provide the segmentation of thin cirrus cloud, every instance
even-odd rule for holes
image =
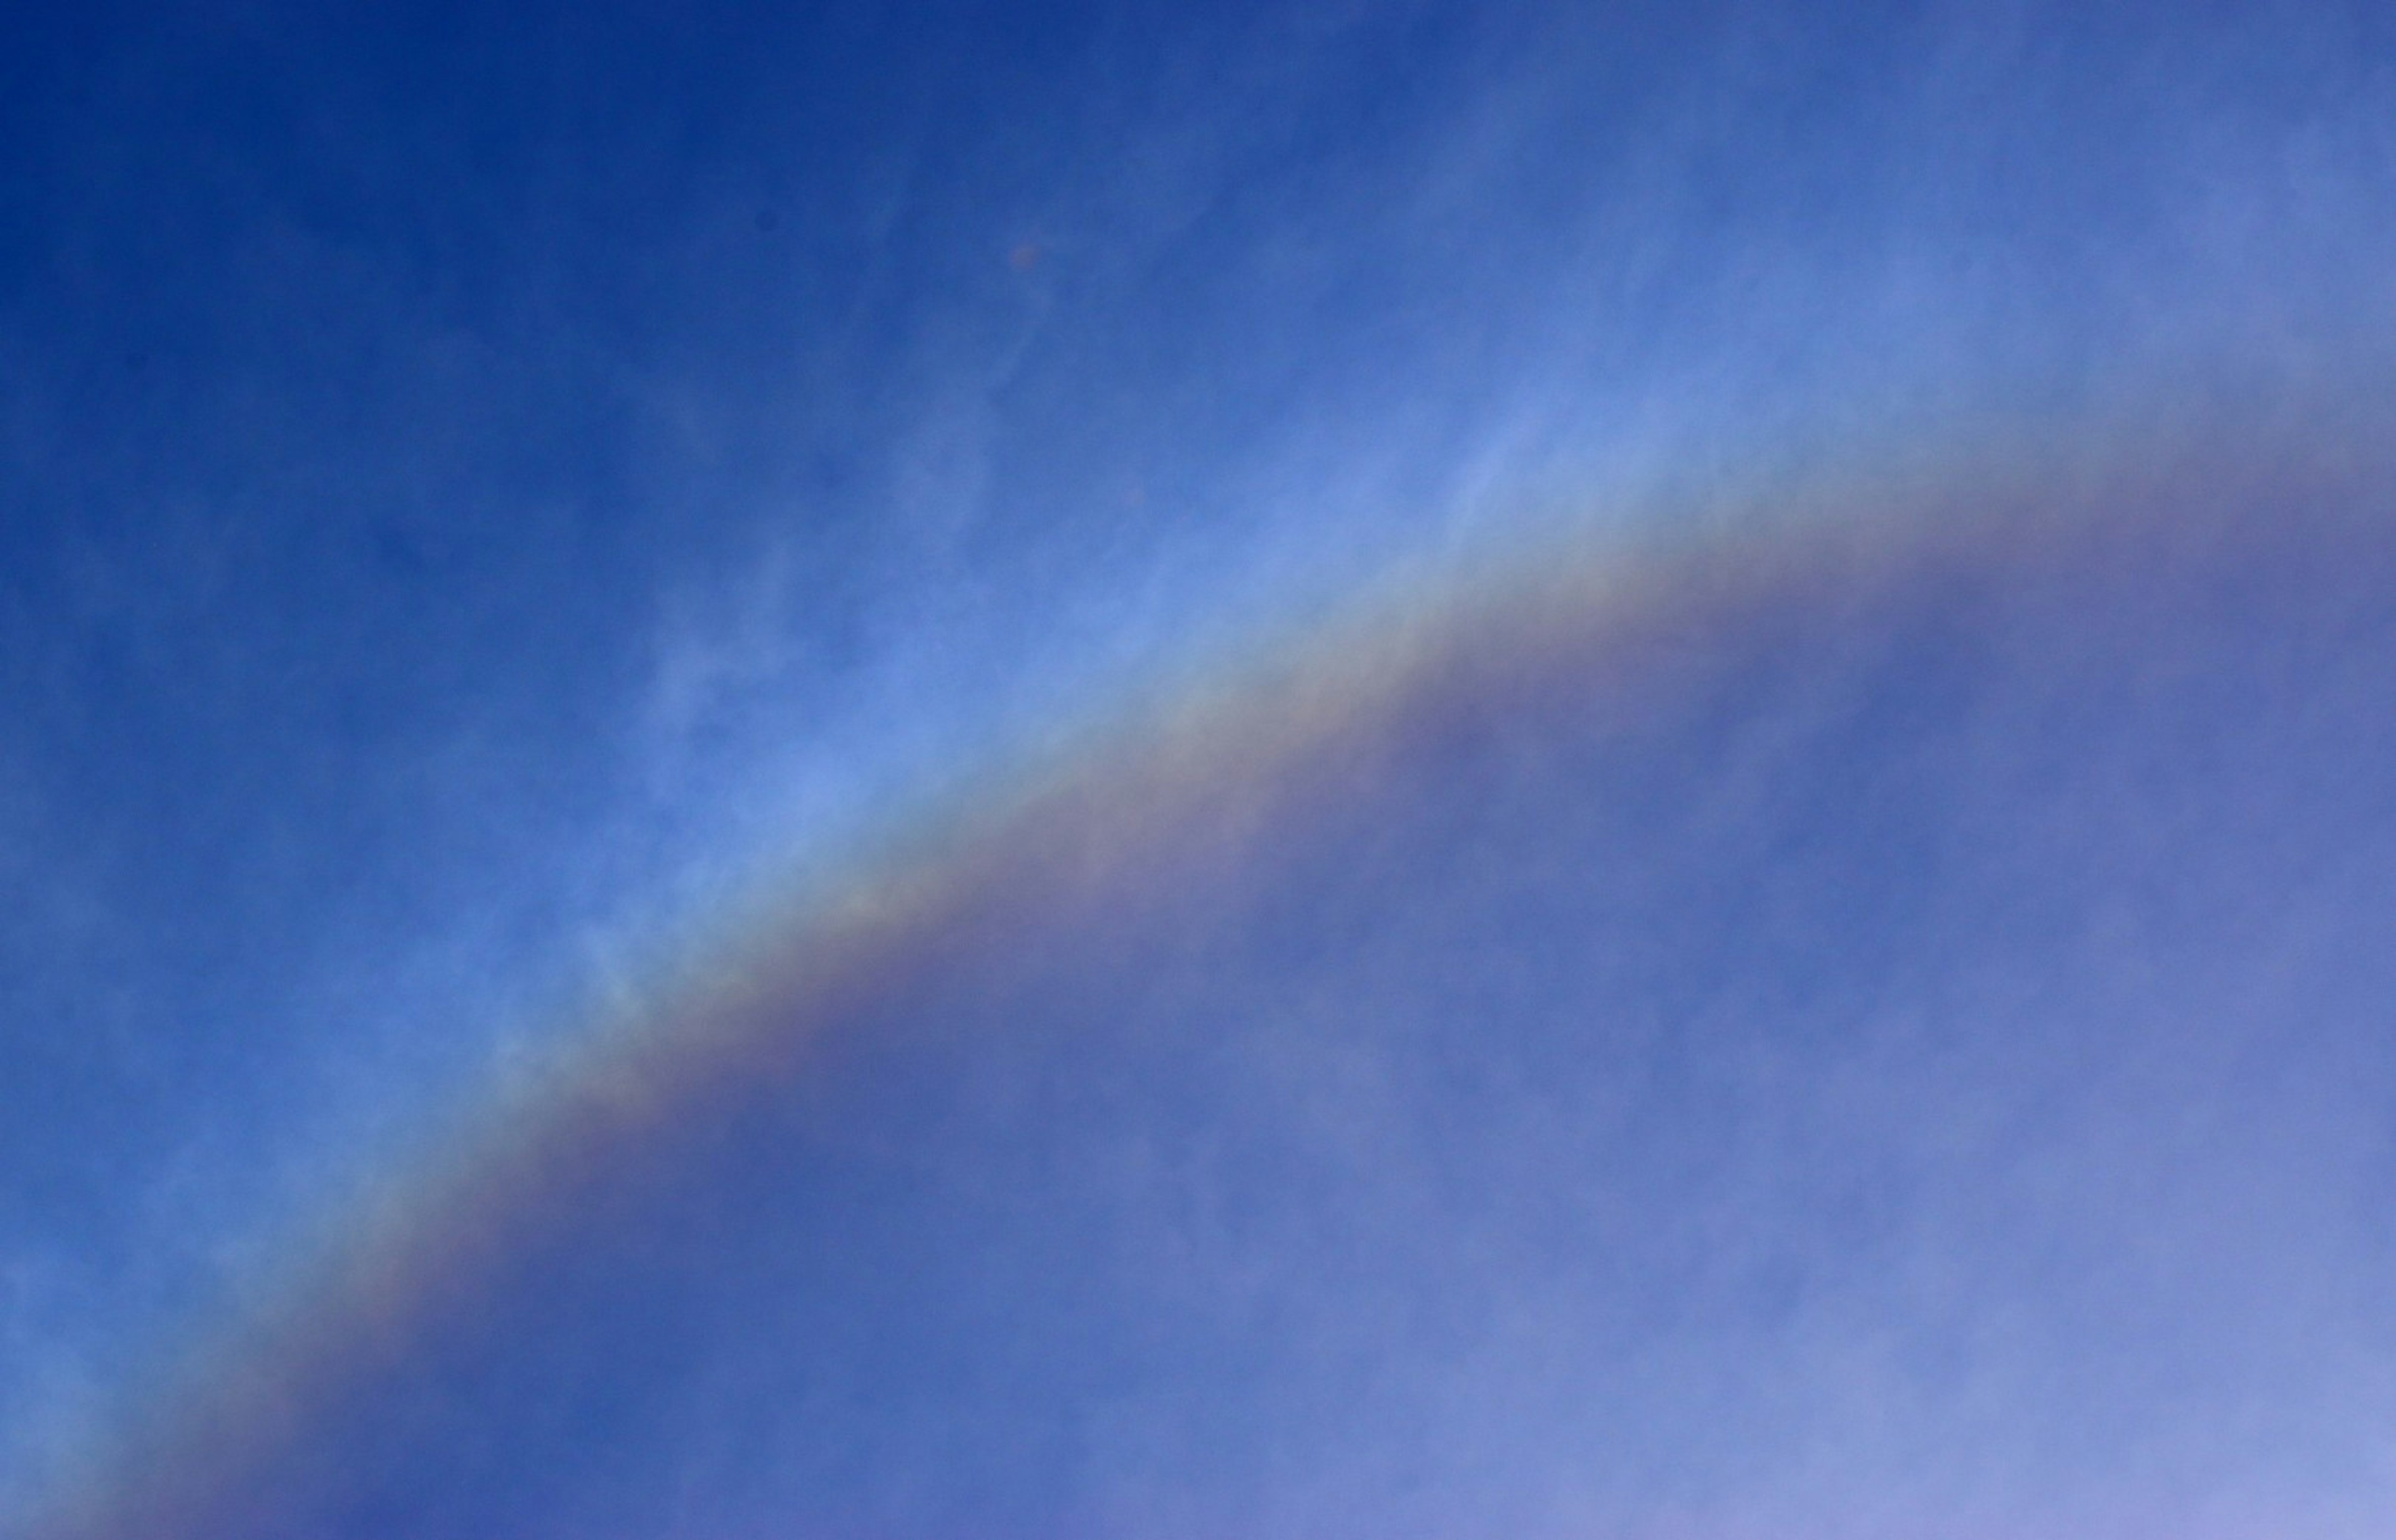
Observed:
[[[2389,559],[2376,408],[2389,312],[2386,39],[2333,6],[2083,16],[1894,7],[1586,15],[1410,6],[1151,14],[402,18],[347,32],[276,15],[28,37],[12,116],[0,410],[7,936],[0,1239],[0,1492],[35,1534],[2106,1533],[2363,1533],[2386,1504],[2385,1079],[2371,1016],[2383,943]]]
[[[1737,1532],[1895,1533],[1964,1520],[2009,1533],[2262,1524],[2361,1533],[2381,1492],[2372,1429],[2389,1415],[2385,1102],[2396,1072],[2375,1018],[2384,988],[2389,537],[2380,492],[2289,458],[2201,457],[2062,493],[2051,481],[1902,511],[1877,540],[1805,534],[1520,586],[1437,617],[1410,611],[1035,780],[721,959],[691,992],[506,1099],[413,1191],[341,1235],[288,1301],[232,1341],[69,1535],[718,1532],[780,1523],[812,1533]]]

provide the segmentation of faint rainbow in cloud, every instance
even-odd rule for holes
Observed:
[[[493,1098],[425,1168],[402,1174],[367,1208],[339,1215],[332,1242],[293,1273],[280,1307],[194,1361],[164,1415],[43,1534],[82,1540],[220,1536],[243,1533],[256,1481],[334,1408],[477,1309],[515,1253],[566,1228],[659,1147],[734,1106],[791,1093],[823,1049],[909,975],[1002,954],[1018,937],[1256,863],[1350,781],[1470,724],[1493,699],[1532,710],[1655,670],[1680,649],[1798,612],[1960,571],[1998,575],[2030,566],[2134,564],[2179,540],[2246,538],[2260,508],[2296,497],[2342,503],[2385,496],[2360,445],[2295,435],[2117,434],[2085,456],[1933,457],[1910,472],[1720,498],[1677,525],[1698,536],[1604,540],[1511,556],[1462,578],[1452,565],[1397,581],[1331,626],[1264,648],[983,786],[978,794],[919,821],[841,882],[747,926],[665,1004],[577,1048],[539,1079]],[[2373,538],[2396,538],[2376,511]]]

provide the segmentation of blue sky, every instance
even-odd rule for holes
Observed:
[[[2384,385],[2396,314],[2396,36],[2365,5],[1616,7],[1324,5],[88,10],[8,21],[0,45],[0,1528],[34,1533],[1214,1534],[2364,1533],[2395,1490],[2384,1032],[2395,706]],[[805,1063],[517,1202],[503,1173],[626,1064],[712,1063],[705,1024],[733,996],[751,1037],[806,1017]],[[416,1358],[367,1364],[338,1277],[378,1243],[431,1257],[480,1214],[491,1259],[400,1312]],[[889,975],[833,1013],[807,982],[847,921],[913,882],[952,898],[888,932]],[[322,1427],[221,1448],[195,1435],[288,1373]],[[1020,854],[1031,828],[1084,855],[1072,879]]]

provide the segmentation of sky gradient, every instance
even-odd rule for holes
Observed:
[[[0,154],[0,1532],[59,1540],[225,1536],[2367,1535],[2396,1507],[2396,37],[2369,7],[1139,7],[136,13],[16,24]]]

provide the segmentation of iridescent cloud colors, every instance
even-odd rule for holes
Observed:
[[[2384,1028],[2396,988],[2396,511],[2368,457],[2260,433],[2240,450],[2159,446],[2070,467],[1948,469],[1908,490],[1760,498],[1668,547],[1593,549],[1396,603],[1174,700],[960,806],[697,972],[698,987],[505,1096],[215,1358],[55,1535],[90,1540],[347,1535],[2364,1534],[2396,1493],[2381,1434],[2396,1422],[2396,1042]]]

